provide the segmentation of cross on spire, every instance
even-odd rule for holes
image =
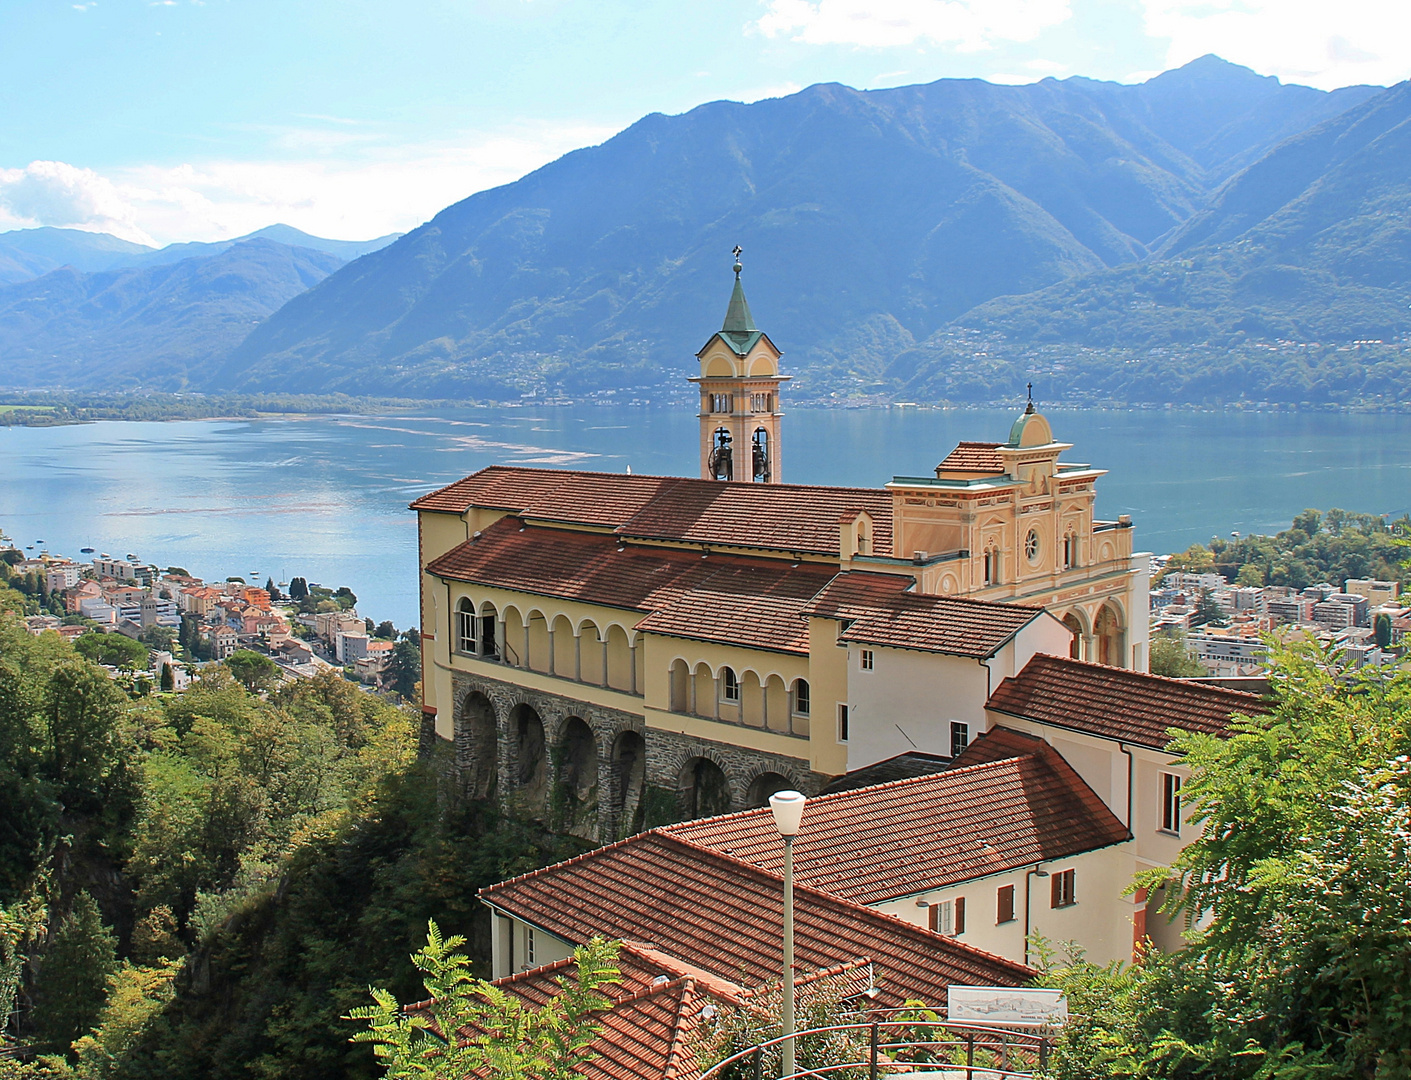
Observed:
[[[733,268],[735,273],[738,277],[742,270],[742,266],[740,259],[743,249],[738,243],[733,249],[732,253],[735,259],[735,263]]]
[[[1035,411],[1032,393],[1033,386],[1032,381],[1027,382],[1028,398],[1025,413],[1026,415],[1034,413]]]

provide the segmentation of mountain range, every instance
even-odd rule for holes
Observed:
[[[412,232],[328,272],[304,243],[275,256],[281,237],[245,239],[200,261],[237,256],[242,270],[176,274],[153,253],[110,251],[91,256],[125,261],[127,278],[87,281],[73,258],[67,285],[44,277],[0,289],[0,357],[23,351],[23,382],[91,387],[140,378],[155,387],[505,398],[531,393],[675,385],[718,320],[729,288],[729,249],[744,244],[747,288],[758,321],[784,349],[800,397],[881,393],[965,399],[1007,392],[1030,374],[1132,399],[1188,367],[1195,376],[1242,350],[1288,338],[1334,350],[1355,339],[1382,338],[1383,348],[1406,328],[1411,89],[1354,86],[1325,94],[1207,57],[1134,86],[1074,78],[1011,87],[964,79],[868,92],[829,83],[750,105],[716,101],[679,116],[649,115],[602,145],[573,152],[514,183],[467,197]],[[141,360],[144,327],[180,307],[187,288],[205,298],[167,326],[159,364]],[[1179,384],[1199,399],[1259,395],[1262,384],[1188,378]],[[186,332],[202,310],[217,329],[196,352]],[[116,334],[98,313],[108,303],[124,311]],[[212,313],[219,280],[231,291],[218,318]],[[1298,360],[1313,373],[1326,357],[1305,352]],[[249,286],[260,299],[234,304],[233,294]],[[1307,396],[1308,377],[1287,391]]]

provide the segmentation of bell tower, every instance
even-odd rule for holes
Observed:
[[[779,374],[780,352],[764,332],[755,326],[741,283],[741,247],[735,247],[734,286],[722,328],[711,337],[697,354],[701,374],[690,379],[700,389],[700,459],[702,479],[742,482],[782,483],[781,413],[779,398],[780,385],[791,377]]]

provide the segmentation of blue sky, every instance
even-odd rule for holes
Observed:
[[[1017,82],[1075,75],[1134,82],[1210,51],[1286,80],[1327,88],[1361,82],[1388,84],[1411,75],[1411,5],[1402,0],[708,0],[657,3],[591,0],[0,0],[0,229],[46,224],[105,230],[146,242],[225,238],[280,220],[322,235],[358,239],[413,227],[458,198],[517,177],[577,146],[600,142],[648,112],[678,113],[715,99],[756,100],[830,80],[868,89],[958,76]]]

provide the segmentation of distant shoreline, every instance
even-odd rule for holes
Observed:
[[[587,399],[583,400],[530,398],[508,401],[358,397],[339,395],[217,395],[94,393],[0,390],[0,428],[68,426],[103,421],[186,421],[295,420],[342,415],[389,415],[431,409],[464,408],[525,408],[548,409],[584,405],[652,409],[691,408],[689,397],[664,395],[654,400]],[[1232,402],[1127,402],[1105,399],[1056,399],[1045,403],[1048,410],[1076,412],[1125,412],[1337,414],[1409,414],[1411,404],[1400,402],[1332,403]],[[845,398],[801,398],[786,403],[786,409],[955,411],[1015,407],[1016,400],[914,402],[890,400],[878,395]]]

